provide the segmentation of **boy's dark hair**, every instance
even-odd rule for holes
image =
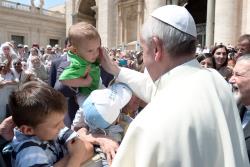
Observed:
[[[31,81],[29,82],[24,84],[18,88],[18,89],[11,93],[9,97],[9,105],[13,120],[18,127],[22,125],[27,125],[32,127],[36,127],[36,126],[44,121],[50,114],[55,112],[60,113],[65,113],[67,108],[65,97],[59,92],[54,89],[48,85],[47,84],[36,81]]]

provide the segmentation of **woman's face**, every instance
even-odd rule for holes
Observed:
[[[31,55],[34,56],[38,56],[38,53],[36,49],[32,48],[31,48],[30,52],[31,50]]]
[[[215,60],[216,66],[220,66],[219,67],[224,64],[227,59],[227,53],[225,48],[219,48],[215,51],[214,55],[213,55]]]
[[[214,68],[212,58],[206,58],[200,62],[201,66],[207,68]]]
[[[6,46],[4,48],[3,46],[3,51],[4,55],[9,55],[10,53],[10,47]]]
[[[40,67],[41,63],[40,64],[40,59],[37,57],[33,57],[31,60],[31,62],[34,68],[36,68]]]

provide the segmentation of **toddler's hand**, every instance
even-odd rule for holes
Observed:
[[[86,68],[85,72],[84,73],[83,78],[85,78],[89,75],[91,68],[91,66],[89,64]]]
[[[91,85],[92,81],[92,79],[90,75],[88,73],[84,79],[84,86],[87,87]]]

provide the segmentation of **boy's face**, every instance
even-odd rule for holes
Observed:
[[[96,39],[92,39],[90,40],[86,39],[80,43],[78,48],[77,49],[77,53],[79,56],[87,61],[92,63],[95,62],[99,55],[100,43],[100,39],[98,38]]]
[[[43,123],[37,125],[33,130],[33,135],[37,136],[40,140],[45,141],[47,141],[55,139],[58,135],[60,130],[65,127],[64,122],[64,113],[62,113],[54,112],[47,116],[47,117]]]

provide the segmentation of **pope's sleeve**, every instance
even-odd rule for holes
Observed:
[[[152,80],[148,74],[142,73],[126,68],[121,68],[121,70],[116,80],[127,84],[133,91],[137,97],[138,97],[147,103],[148,103],[151,101],[151,97],[152,97],[155,91],[155,86]]]

